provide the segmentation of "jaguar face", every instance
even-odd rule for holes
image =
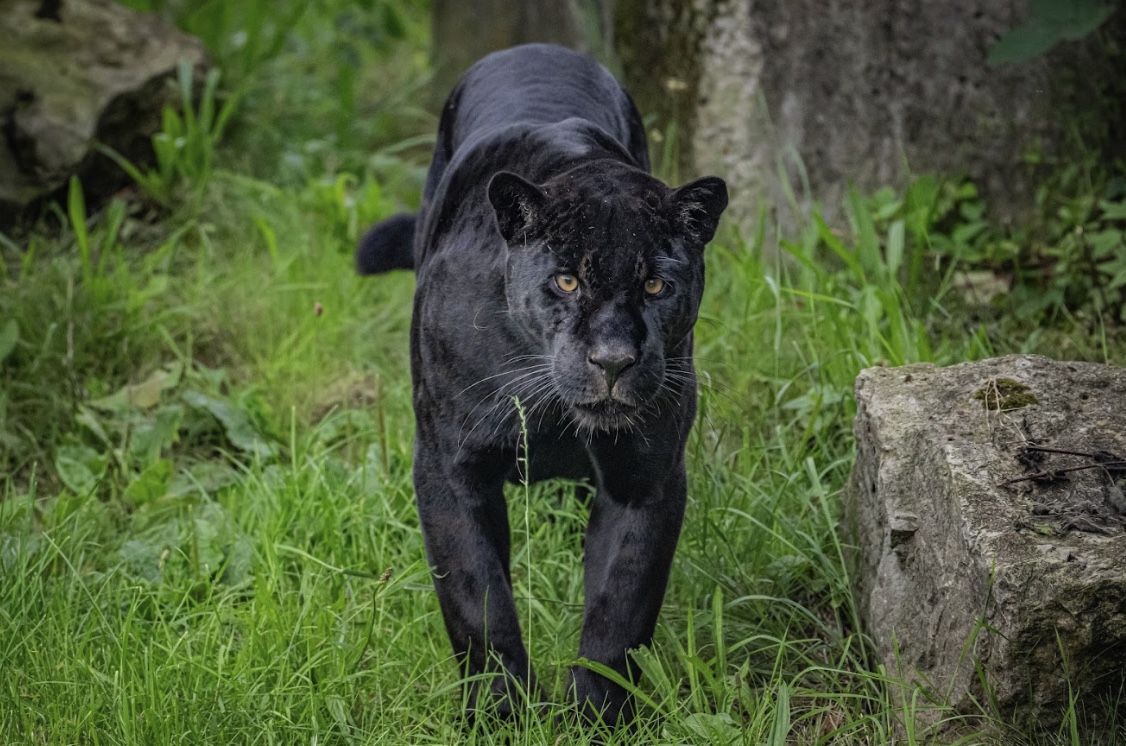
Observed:
[[[540,356],[547,389],[579,431],[592,432],[634,428],[648,416],[659,414],[663,400],[680,395],[691,378],[690,344],[686,344],[695,322],[704,286],[704,249],[727,202],[724,182],[711,176],[674,191],[642,171],[614,161],[594,161],[537,186],[509,173],[499,173],[488,186],[499,229],[508,244],[505,286],[509,312],[528,344]]]

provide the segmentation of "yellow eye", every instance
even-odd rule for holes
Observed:
[[[645,281],[644,286],[645,292],[650,295],[657,295],[664,289],[664,282],[662,279],[653,277]]]
[[[566,293],[570,293],[575,292],[578,288],[578,282],[577,278],[569,274],[562,273],[555,275],[555,281],[560,290]]]

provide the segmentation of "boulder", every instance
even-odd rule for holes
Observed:
[[[1058,362],[1039,356],[1011,356],[941,368],[927,364],[864,370],[857,379],[857,458],[846,493],[843,523],[860,614],[889,674],[922,682],[935,701],[972,714],[999,708],[1000,715],[1049,727],[1060,722],[1071,692],[1079,698],[1087,716],[1097,722],[1126,690],[1126,387],[1126,369],[1090,363]]]
[[[96,201],[123,183],[123,173],[91,148],[94,141],[102,142],[136,162],[151,160],[151,136],[160,130],[163,106],[181,102],[175,76],[180,59],[196,66],[199,80],[207,58],[200,41],[174,30],[155,15],[136,13],[110,0],[0,0],[0,228],[13,224],[28,207],[61,191],[74,173],[82,176],[87,196]]]

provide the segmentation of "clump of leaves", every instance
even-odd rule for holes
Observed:
[[[208,491],[232,482],[237,474],[228,463],[233,460],[258,460],[269,462],[277,457],[279,449],[264,425],[263,405],[250,394],[222,395],[225,373],[200,367],[185,372],[182,363],[173,363],[157,370],[139,383],[127,384],[114,393],[80,403],[75,420],[80,427],[57,452],[54,466],[62,483],[79,496],[93,491],[113,472],[118,476],[109,487],[119,488],[126,500],[143,504],[160,497],[184,495],[195,490]],[[177,457],[183,468],[175,473],[172,459]],[[217,454],[226,454],[226,458],[215,460]]]
[[[144,350],[149,342],[160,336],[159,322],[150,304],[164,297],[169,288],[168,265],[181,237],[176,233],[141,257],[132,256],[124,247],[134,242],[135,221],[130,220],[127,206],[115,199],[98,217],[88,217],[79,181],[72,179],[65,213],[58,214],[68,224],[57,241],[33,235],[22,252],[0,261],[0,318],[5,319],[0,328],[0,478],[27,470],[33,461],[47,459],[51,443],[72,429],[76,402],[99,393],[100,382],[131,376],[136,368],[153,364]]]
[[[59,499],[98,500],[116,509],[123,536],[117,554],[123,570],[142,581],[161,583],[170,571],[180,578],[209,578],[239,583],[249,572],[252,550],[216,498],[241,482],[239,461],[268,463],[280,454],[276,441],[267,434],[260,403],[250,394],[222,394],[226,379],[222,371],[173,363],[156,370],[140,382],[125,385],[113,393],[81,403],[75,419],[78,426],[56,450],[54,470],[65,489]]]
[[[1018,258],[1015,297],[1021,310],[1028,315],[1055,308],[1085,310],[1118,322],[1126,322],[1126,178],[1119,177],[1110,181],[1102,195],[1086,192],[1062,201],[1052,214],[1048,216],[1046,236],[1029,240]]]
[[[984,200],[972,182],[924,177],[915,182],[901,198],[890,190],[882,190],[867,199],[867,212],[872,215],[877,236],[887,235],[881,251],[890,258],[904,256],[897,264],[906,293],[918,309],[936,295],[939,287],[960,289],[967,303],[1009,310],[1022,319],[1035,320],[1064,314],[1102,318],[1106,322],[1126,323],[1126,176],[1114,176],[1098,189],[1091,186],[1090,174],[1076,165],[1063,170],[1041,188],[1038,199],[1041,214],[1032,224],[1006,228],[990,220]],[[907,247],[901,245],[905,228]]]
[[[98,144],[97,149],[111,159],[134,180],[145,193],[165,207],[170,207],[176,202],[177,188],[183,185],[190,186],[198,198],[212,176],[218,144],[239,100],[239,95],[231,95],[221,101],[219,93],[220,70],[210,70],[201,87],[197,86],[192,65],[182,60],[177,70],[180,95],[180,107],[165,106],[162,115],[162,130],[152,137],[155,167],[143,170],[109,147]],[[200,91],[198,110],[194,105],[197,87]]]

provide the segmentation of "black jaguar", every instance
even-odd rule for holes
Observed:
[[[418,508],[435,586],[451,643],[467,674],[497,673],[491,680],[474,677],[469,694],[470,709],[489,708],[506,715],[518,706],[517,692],[537,692],[521,633],[509,577],[510,532],[503,489],[506,480],[560,477],[589,480],[596,487],[585,543],[585,608],[578,655],[631,677],[627,650],[649,643],[663,598],[686,504],[685,445],[697,408],[692,333],[704,284],[704,250],[728,201],[724,181],[709,176],[672,190],[650,174],[645,132],[633,101],[607,70],[592,59],[554,45],[527,45],[488,55],[466,73],[444,106],[420,212],[383,221],[364,237],[356,257],[361,274],[410,267],[418,274],[411,331],[413,399],[417,423],[414,476]],[[624,688],[582,666],[572,669],[570,693],[587,717],[616,723],[634,716]],[[526,442],[527,476],[517,469]]]

